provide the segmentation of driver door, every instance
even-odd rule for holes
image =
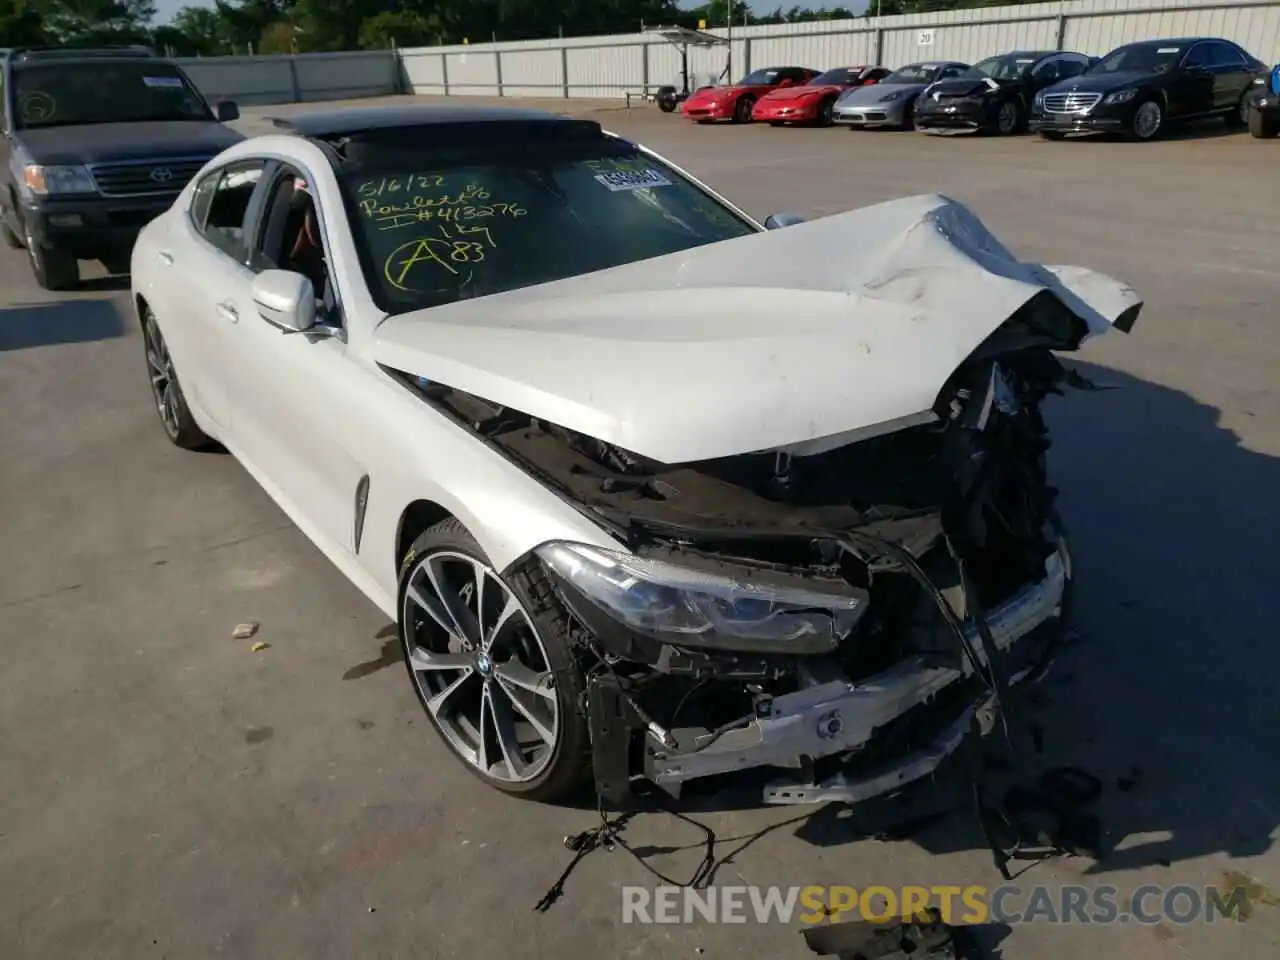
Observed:
[[[355,553],[354,508],[357,487],[364,474],[352,451],[352,437],[341,428],[349,404],[351,378],[359,376],[358,366],[348,361],[340,307],[328,281],[327,259],[308,257],[305,269],[295,246],[308,203],[315,207],[315,236],[323,253],[322,215],[311,175],[283,163],[273,163],[264,177],[263,203],[252,232],[247,263],[228,292],[239,319],[228,327],[233,349],[226,371],[232,430],[239,457],[279,499],[306,533],[346,553]],[[261,317],[252,294],[252,280],[265,269],[286,269],[312,276],[319,302],[317,325],[313,331],[286,332]],[[300,189],[299,180],[305,181],[310,189]]]

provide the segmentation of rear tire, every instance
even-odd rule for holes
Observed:
[[[143,307],[141,315],[144,348],[153,400],[167,437],[177,447],[187,450],[197,450],[210,445],[212,441],[197,425],[185,400],[167,345],[150,308]]]
[[[1251,109],[1248,118],[1248,126],[1251,137],[1258,139],[1268,139],[1276,137],[1280,130],[1280,122],[1274,117],[1267,116],[1255,109]]]
[[[657,100],[657,104],[661,112],[667,113],[671,113],[675,111],[677,104],[674,94],[667,92],[658,93]]]
[[[23,249],[23,243],[20,237],[16,234],[6,225],[0,220],[0,232],[6,245],[13,249]]]
[[[401,563],[399,586],[399,634],[407,670],[418,700],[446,746],[476,778],[501,792],[540,802],[556,802],[573,794],[586,779],[590,769],[590,741],[584,702],[585,681],[573,654],[569,619],[554,597],[545,573],[536,565],[528,565],[503,578],[496,572],[473,535],[456,519],[448,518],[419,535]],[[474,645],[463,653],[451,653],[447,645],[457,642],[411,594],[410,587],[418,598],[439,602],[443,592],[478,624],[488,619],[478,608],[477,598],[509,595],[520,608],[489,634],[491,646]],[[516,776],[520,764],[511,763],[498,727],[522,733],[520,747],[539,734],[515,730],[511,722],[529,725],[528,716],[505,691],[512,689],[501,668],[514,662],[525,668],[527,677],[552,678],[534,695],[524,687],[520,698],[526,708],[537,714],[544,730],[555,731],[545,756],[519,751],[519,761],[528,763],[528,776]],[[430,670],[431,655],[475,662],[475,666]],[[451,669],[460,676],[452,709],[442,702],[446,696],[435,687],[455,688],[441,673]],[[477,723],[463,713],[472,691],[461,684],[475,686]],[[469,568],[472,576],[483,576],[483,584],[467,593],[463,579]],[[484,695],[490,697],[488,728],[482,706]],[[555,716],[548,722],[546,712],[554,702]],[[503,765],[511,777],[501,778]],[[474,747],[483,742],[483,753]]]
[[[731,123],[748,123],[752,121],[752,115],[756,101],[754,97],[744,96],[736,102]]]

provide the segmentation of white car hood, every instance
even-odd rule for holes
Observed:
[[[827,440],[826,447],[926,420],[945,381],[979,344],[1034,295],[1049,288],[1097,334],[1109,330],[1121,314],[1142,302],[1128,285],[1088,269],[1019,264],[964,205],[937,195],[922,195],[534,287],[387,318],[375,330],[377,362],[461,390],[662,462],[687,462]]]

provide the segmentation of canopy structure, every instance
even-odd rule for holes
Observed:
[[[690,93],[689,86],[688,52],[690,47],[707,48],[730,45],[728,39],[704,31],[676,26],[645,27],[643,33],[658,35],[679,49],[681,63],[682,95],[686,96]]]

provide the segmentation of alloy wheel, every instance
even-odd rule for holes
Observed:
[[[524,783],[539,776],[555,756],[560,734],[559,702],[547,652],[527,610],[498,574],[482,561],[461,552],[444,550],[422,555],[407,580],[402,603],[403,639],[406,659],[424,705],[438,730],[457,754],[486,778],[507,783]]]
[[[181,427],[178,403],[178,388],[172,360],[163,337],[154,319],[148,318],[144,329],[145,350],[153,398],[166,433],[172,438],[176,438]]]
[[[1144,140],[1154,137],[1162,123],[1162,112],[1159,104],[1152,100],[1148,100],[1140,105],[1135,112],[1133,122],[1133,129],[1136,136]]]

